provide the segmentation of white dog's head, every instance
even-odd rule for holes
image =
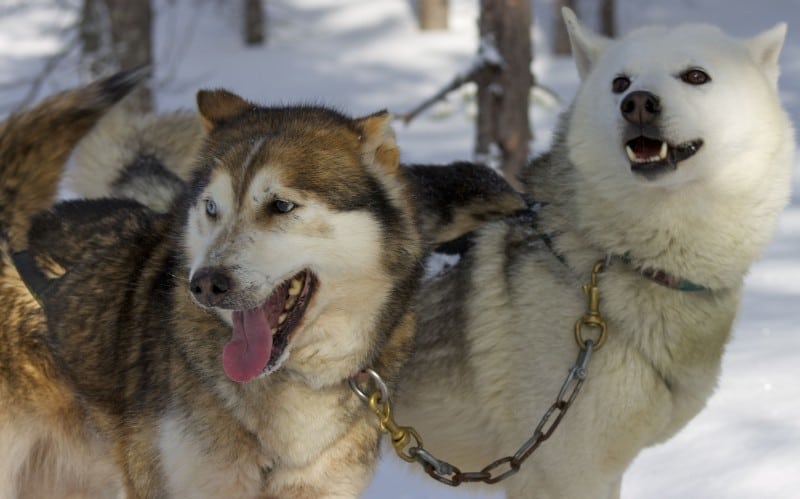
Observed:
[[[777,96],[778,59],[787,27],[783,22],[752,39],[740,40],[727,36],[717,28],[701,24],[686,24],[671,28],[641,28],[618,40],[611,40],[590,31],[579,23],[572,11],[565,9],[564,15],[582,84],[575,101],[567,141],[570,157],[582,175],[606,186],[642,185],[673,188],[699,180],[715,179],[727,182],[747,183],[770,172],[770,163],[784,163],[784,158],[792,153],[793,138],[782,131],[789,128]]]

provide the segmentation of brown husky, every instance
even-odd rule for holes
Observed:
[[[456,164],[449,168],[401,167],[387,112],[356,120],[322,107],[260,107],[222,90],[198,93],[198,107],[207,135],[200,149],[193,178],[166,215],[129,200],[66,201],[34,219],[27,242],[22,238],[3,267],[1,305],[8,316],[27,316],[3,327],[0,427],[0,452],[11,457],[0,463],[1,497],[37,497],[81,493],[87,496],[113,496],[119,488],[132,497],[356,497],[366,484],[377,454],[380,431],[377,419],[347,385],[350,378],[367,367],[375,368],[391,385],[407,355],[415,331],[411,305],[427,245],[472,229],[484,216],[522,209],[524,201],[487,171]],[[415,200],[456,173],[494,180],[492,192],[463,190],[450,196],[430,197],[415,210]],[[15,210],[21,198],[39,199],[43,190],[33,187],[4,192],[4,223],[25,219],[32,210]],[[9,262],[14,262],[43,307],[38,308]],[[12,155],[16,170],[32,169],[36,166]],[[6,187],[13,178],[3,167],[0,183]]]

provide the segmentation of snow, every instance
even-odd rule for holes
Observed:
[[[262,103],[314,102],[332,105],[357,116],[385,108],[403,114],[472,64],[477,46],[477,0],[451,0],[450,31],[418,33],[411,2],[396,0],[368,2],[353,0],[269,0],[267,44],[261,48],[244,48],[240,38],[239,2],[208,0],[157,0],[156,53],[157,106],[161,110],[193,107],[195,89],[223,86]],[[643,452],[623,479],[623,497],[735,499],[800,497],[800,384],[794,376],[800,375],[800,252],[800,181],[795,174],[793,202],[781,218],[775,241],[747,278],[742,310],[725,357],[719,387],[704,411],[671,441]],[[713,23],[738,36],[752,36],[782,20],[790,25],[781,58],[781,96],[794,121],[800,125],[800,12],[796,0],[765,0],[733,3],[726,0],[617,0],[619,28],[624,31],[646,24],[698,21]],[[25,95],[27,88],[12,83],[32,78],[43,66],[47,56],[60,50],[71,37],[65,29],[74,19],[79,0],[3,0],[0,7],[0,110],[7,112]],[[398,123],[397,130],[404,161],[434,163],[471,157],[474,109],[468,88],[451,93],[449,100],[406,126]],[[568,102],[577,87],[577,75],[571,60],[549,56],[548,39],[554,21],[552,1],[534,1],[535,71],[540,84],[556,93],[558,101],[537,91],[532,117],[536,138],[533,150],[546,150],[559,107]],[[498,491],[446,489],[386,452],[366,498],[500,498]],[[41,90],[47,94],[78,81],[74,54],[58,66]]]

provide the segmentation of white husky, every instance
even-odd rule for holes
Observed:
[[[563,498],[618,498],[624,471],[643,448],[671,437],[702,409],[716,384],[722,355],[738,308],[744,275],[769,241],[779,213],[788,201],[794,145],[793,129],[777,98],[778,58],[786,28],[783,23],[751,39],[737,40],[706,24],[638,29],[618,41],[602,37],[581,26],[570,10],[564,13],[582,84],[549,154],[534,162],[524,173],[528,194],[543,206],[529,221],[521,218],[487,224],[475,233],[457,266],[425,285],[418,305],[419,329],[416,355],[404,375],[397,420],[416,425],[428,451],[470,472],[518,450],[552,403],[580,349],[575,338],[576,321],[590,309],[582,289],[598,260],[607,262],[595,278],[600,297],[599,314],[607,322],[606,342],[593,353],[583,389],[556,431],[506,483],[510,497]],[[599,343],[598,328],[584,328],[582,335]]]

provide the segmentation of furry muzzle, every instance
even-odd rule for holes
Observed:
[[[228,378],[237,382],[246,382],[266,372],[276,369],[282,361],[293,332],[301,320],[316,286],[316,279],[312,273],[306,270],[278,286],[261,306],[251,309],[233,311],[232,317],[233,321],[232,337],[223,350],[223,369]]]

